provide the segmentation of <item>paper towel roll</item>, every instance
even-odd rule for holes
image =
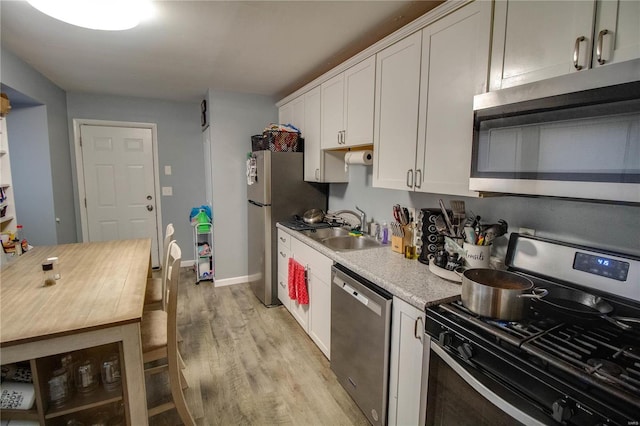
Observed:
[[[363,150],[359,151],[350,151],[345,154],[345,164],[353,165],[354,164],[371,165],[373,162],[373,152],[370,150]]]

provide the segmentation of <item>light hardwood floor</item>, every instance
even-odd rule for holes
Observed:
[[[195,274],[189,267],[181,270],[178,328],[183,338],[180,349],[187,367],[184,372],[189,385],[185,393],[190,410],[198,425],[369,425],[368,421],[338,382],[330,367],[329,362],[284,307],[266,308],[256,298],[247,284],[215,288],[208,280],[195,286]],[[151,402],[161,401],[167,387],[165,373],[147,378],[147,392]],[[150,425],[180,425],[178,414],[173,410],[150,419]]]

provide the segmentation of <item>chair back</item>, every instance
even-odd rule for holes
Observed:
[[[172,370],[177,374],[179,368],[177,356],[178,352],[177,343],[177,315],[178,291],[180,276],[181,252],[180,248],[174,240],[170,245],[168,260],[168,270],[167,283],[168,293],[166,309],[167,315],[167,332],[168,360],[170,375]]]
[[[175,232],[174,227],[172,223],[169,223],[166,228],[166,229],[163,247],[162,272],[162,309],[166,311],[166,306],[167,302],[166,298],[167,292],[167,285],[168,265],[170,244],[176,241],[173,239]]]
[[[162,269],[166,268],[166,264],[168,255],[168,251],[170,242],[174,240],[175,229],[172,223],[169,223],[166,228],[163,246],[162,258],[161,263],[162,261],[161,267]]]

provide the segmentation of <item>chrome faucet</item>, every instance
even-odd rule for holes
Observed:
[[[337,216],[343,214],[350,214],[354,216],[355,217],[359,218],[360,222],[359,229],[364,232],[365,231],[366,221],[366,213],[357,206],[355,207],[358,212],[357,212],[350,210],[340,210],[333,212],[331,212],[331,215]]]
[[[364,233],[368,232],[366,229],[366,213],[356,205],[355,208],[360,214],[360,231],[362,231]]]

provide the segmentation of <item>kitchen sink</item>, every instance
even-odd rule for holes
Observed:
[[[380,242],[373,238],[365,236],[347,236],[330,237],[320,241],[325,246],[336,251],[358,250],[382,246]]]
[[[367,236],[357,236],[349,235],[350,230],[340,227],[333,227],[329,228],[325,228],[301,231],[302,234],[317,241],[326,247],[335,251],[343,251],[358,250],[377,247],[381,246],[381,243],[374,238]]]
[[[335,237],[348,236],[349,230],[339,227],[333,227],[329,228],[322,228],[313,230],[309,230],[301,231],[304,235],[313,239],[318,240],[323,240],[328,238]]]

